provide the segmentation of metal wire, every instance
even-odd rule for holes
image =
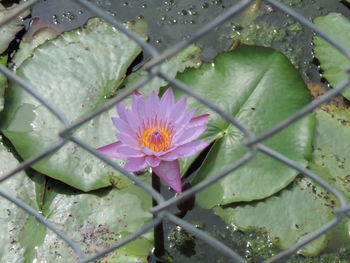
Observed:
[[[1,191],[0,196],[15,204],[54,232],[71,247],[77,255],[78,263],[85,263],[94,261],[108,254],[139,237],[166,219],[184,228],[213,247],[221,251],[235,262],[246,262],[246,260],[224,244],[185,221],[171,214],[167,209],[171,206],[178,203],[204,189],[247,163],[259,152],[267,155],[296,170],[327,190],[339,201],[340,206],[334,209],[335,218],[317,230],[305,237],[300,242],[265,261],[267,263],[273,263],[285,259],[335,226],[345,217],[350,217],[350,205],[341,193],[321,178],[306,168],[301,166],[285,156],[262,144],[267,139],[311,112],[324,103],[330,100],[350,84],[350,77],[338,86],[328,92],[260,136],[255,136],[243,125],[236,120],[233,116],[191,90],[187,85],[161,71],[160,66],[165,60],[173,56],[192,43],[226,21],[239,13],[251,4],[254,0],[243,0],[232,6],[219,16],[196,32],[188,39],[180,42],[161,54],[151,45],[128,29],[120,22],[90,1],[84,0],[75,0],[78,4],[97,16],[106,21],[138,44],[146,52],[150,55],[151,60],[142,67],[149,73],[135,85],[122,91],[114,98],[92,112],[80,118],[73,123],[69,123],[65,116],[47,100],[39,94],[22,79],[0,64],[0,72],[16,83],[44,106],[63,124],[64,128],[56,133],[62,138],[58,142],[39,154],[23,162],[17,167],[0,178],[0,183],[8,179],[51,154],[57,151],[69,141],[73,142],[115,169],[128,178],[145,191],[159,203],[149,211],[156,215],[152,221],[120,242],[103,251],[91,256],[84,255],[79,246],[47,219],[23,202]],[[118,102],[122,100],[151,81],[155,77],[159,77],[202,103],[207,107],[213,110],[241,131],[246,139],[246,145],[251,149],[242,158],[224,169],[219,173],[195,186],[176,197],[166,200],[149,185],[101,154],[92,147],[71,135],[73,130],[112,107]],[[307,19],[285,5],[275,0],[264,0],[286,13],[321,37],[340,51],[350,60],[350,50],[330,37]],[[16,17],[22,10],[17,11],[0,20],[1,27]],[[27,1],[24,7],[28,8],[38,0]],[[350,69],[343,70],[350,74]]]

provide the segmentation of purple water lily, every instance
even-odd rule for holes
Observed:
[[[207,129],[205,124],[209,117],[209,114],[193,117],[195,110],[193,109],[186,111],[187,99],[183,98],[175,103],[173,91],[169,87],[160,100],[154,90],[147,101],[138,91],[132,96],[132,106],[130,110],[121,104],[117,104],[116,107],[119,118],[111,118],[118,131],[116,137],[120,140],[111,144],[96,149],[105,155],[119,159],[128,160],[124,168],[131,172],[138,171],[148,166],[152,167],[152,171],[174,190],[180,194],[182,188],[179,163],[178,159],[190,156],[203,149],[208,146],[208,143],[203,141],[194,141]]]

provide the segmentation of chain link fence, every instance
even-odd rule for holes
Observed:
[[[262,144],[267,139],[295,122],[338,94],[350,84],[350,77],[338,86],[321,96],[292,116],[283,121],[270,130],[259,136],[255,136],[232,116],[191,90],[191,88],[161,71],[160,66],[163,62],[203,36],[208,32],[235,16],[255,1],[251,0],[242,0],[229,8],[219,16],[204,26],[189,38],[178,43],[168,50],[161,54],[152,46],[129,30],[119,21],[115,17],[108,14],[93,3],[86,0],[76,0],[77,3],[90,12],[103,19],[122,32],[139,45],[152,58],[143,66],[149,74],[136,85],[128,89],[124,89],[120,93],[105,104],[88,115],[71,124],[66,119],[59,111],[19,77],[4,66],[0,66],[0,72],[6,76],[43,104],[65,127],[59,133],[60,141],[40,154],[24,161],[12,171],[6,174],[0,178],[0,183],[29,167],[35,163],[58,150],[69,141],[73,142],[79,146],[102,160],[128,178],[152,196],[158,204],[149,211],[154,214],[154,219],[146,226],[109,248],[90,257],[86,257],[78,245],[40,214],[25,203],[0,190],[0,196],[8,200],[30,214],[65,241],[77,255],[79,263],[92,262],[121,247],[144,234],[164,220],[169,221],[180,226],[224,254],[234,262],[247,262],[244,258],[221,242],[217,240],[185,221],[172,214],[166,209],[188,198],[234,171],[249,161],[259,152],[263,153],[296,170],[305,176],[308,177],[334,195],[339,202],[339,206],[333,210],[335,218],[316,231],[310,234],[300,242],[265,261],[268,262],[276,262],[286,258],[334,227],[343,219],[350,216],[350,204],[346,202],[344,196],[322,179],[315,174],[286,157]],[[110,108],[142,87],[156,76],[164,80],[173,86],[183,91],[219,114],[230,123],[238,128],[246,136],[246,146],[251,149],[242,158],[211,178],[204,181],[185,191],[179,196],[166,200],[148,184],[144,182],[133,174],[128,172],[84,142],[71,135],[71,131]],[[350,50],[338,43],[308,20],[287,6],[275,0],[266,0],[264,1],[286,13],[321,37],[335,47],[346,57],[350,60]],[[1,27],[19,14],[21,10],[0,22]],[[25,8],[34,4],[39,0],[27,1]],[[345,69],[350,75],[350,69]]]

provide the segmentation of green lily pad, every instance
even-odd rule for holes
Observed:
[[[161,71],[166,73],[170,77],[175,77],[177,73],[183,72],[187,68],[198,68],[202,63],[198,56],[201,50],[200,48],[194,45],[190,45],[187,47],[178,54],[167,61],[161,64]],[[166,86],[167,82],[160,78],[156,76],[139,90],[141,93],[149,95],[152,90],[159,92],[159,88]],[[143,78],[147,76],[148,72],[143,70],[139,70],[129,75],[125,83],[126,88],[135,85]],[[129,97],[122,102],[129,107],[131,104],[131,98]]]
[[[254,134],[258,135],[268,130],[283,120],[292,115],[310,102],[310,96],[299,74],[282,54],[270,48],[242,46],[232,52],[225,53],[218,55],[213,63],[204,63],[197,69],[189,69],[178,75],[178,79],[189,85],[195,91],[213,103],[230,113],[240,122],[250,129]],[[296,171],[263,154],[258,154],[255,158],[233,173],[206,189],[198,193],[196,200],[204,207],[209,208],[215,205],[241,201],[248,201],[265,198],[286,187],[297,175]],[[228,124],[224,119],[193,99],[189,97],[189,108],[197,108],[197,114],[210,113],[207,130],[200,139],[214,143],[198,172],[193,183],[197,183],[216,174],[242,157],[248,150],[243,144],[245,138],[238,129]],[[298,162],[301,166],[306,166],[311,153],[311,142],[314,125],[314,116],[310,115],[301,120],[265,141],[264,144]],[[194,157],[183,161],[183,165],[185,169],[190,166],[193,161]],[[177,98],[185,94],[176,89],[175,93]]]
[[[177,73],[183,72],[187,68],[196,68],[200,66],[201,62],[198,57],[201,50],[200,48],[194,45],[190,45],[178,54],[170,59],[161,64],[161,71],[166,73],[170,77],[175,77]],[[156,76],[152,80],[148,82],[138,90],[141,93],[147,98],[153,90],[158,93],[162,93],[159,88],[166,86],[167,82],[160,78]],[[139,70],[129,75],[124,83],[125,89],[130,88],[137,84],[144,78],[148,75],[148,72],[143,70]],[[121,103],[125,106],[131,108],[131,103],[132,97],[128,95]],[[111,140],[110,143],[111,143],[115,140]],[[120,90],[116,92],[117,95]]]
[[[7,87],[7,78],[2,74],[0,74],[0,111],[2,111],[4,106],[4,96],[5,90]],[[6,66],[7,62],[7,56],[3,56],[5,57],[0,57],[0,64],[4,66]]]
[[[317,35],[314,39],[315,48],[314,49],[315,56],[317,57],[320,62],[321,67],[324,71],[323,75],[334,88],[349,77],[345,70],[350,67],[350,62],[348,58],[347,58],[334,47]],[[317,17],[314,21],[314,23],[330,36],[345,47],[350,47],[350,20],[342,15],[335,13],[331,13],[325,16]],[[344,97],[350,100],[350,89],[348,86],[342,93]]]
[[[310,168],[314,173],[321,177],[343,194],[346,200],[350,202],[350,188],[349,184],[350,180],[350,162],[348,159],[350,153],[348,141],[350,134],[350,109],[345,105],[336,105],[329,104],[324,106],[316,111],[316,129],[315,138],[313,143],[314,147],[313,159]],[[342,245],[350,242],[350,237],[349,233],[350,229],[350,220],[343,220],[343,231],[339,231],[332,235],[332,244],[337,243],[339,248]],[[337,205],[336,199],[332,206]]]
[[[127,187],[121,190],[113,189],[104,189],[87,194],[75,190],[63,184],[38,174],[29,177],[22,171],[0,185],[0,189],[24,201],[47,218],[77,243],[87,255],[92,255],[112,245],[141,228],[151,220],[152,216],[148,211],[151,206],[151,198],[143,191],[135,186]],[[0,262],[75,262],[76,256],[69,247],[52,232],[33,218],[3,198],[0,198],[0,205],[2,212],[0,219],[0,229],[2,234],[0,240]],[[153,238],[151,233],[147,233],[140,238],[108,256],[112,262],[147,262],[147,256],[153,245]],[[0,168],[0,176],[17,166],[19,162],[0,144],[0,160],[2,164]]]
[[[46,42],[34,50],[30,59],[25,60],[15,72],[26,81],[52,104],[64,114],[69,121],[74,121],[82,115],[90,112],[104,102],[107,94],[114,91],[124,79],[126,70],[141,50],[135,43],[106,23],[98,19],[91,19],[86,26],[80,29],[62,34],[57,38]],[[63,127],[52,114],[36,100],[25,92],[19,87],[13,84],[9,89],[3,125],[4,134],[10,139],[22,158],[26,159],[41,152],[58,140],[57,132]],[[119,175],[104,163],[72,143],[68,143],[56,153],[32,166],[39,171],[82,190],[86,191],[111,185],[111,180],[116,181],[121,180]],[[107,111],[99,117],[78,128],[73,134],[89,143],[93,147],[101,146],[106,138],[114,137],[114,131],[102,123],[111,122]],[[144,24],[132,23],[127,26],[139,32],[139,27],[144,28]]]
[[[114,189],[101,190],[87,194],[83,194],[66,187],[66,186],[55,183],[49,182],[46,188],[46,202],[43,207],[43,214],[82,247],[83,251],[88,255],[92,255],[108,247],[125,238],[132,233],[140,229],[152,219],[152,215],[148,211],[151,206],[151,198],[144,192],[136,186],[125,187],[122,190]],[[114,262],[147,262],[147,256],[153,245],[153,237],[150,232],[136,241],[108,256],[114,258]],[[39,262],[51,258],[52,248],[55,247],[54,252],[63,256],[56,262],[66,262],[67,257],[72,257],[72,253],[62,241],[54,234],[48,230],[44,239],[36,244],[37,249],[36,258]],[[30,232],[31,227],[26,228]]]
[[[4,52],[8,47],[9,43],[13,40],[18,32],[23,28],[23,24],[20,22],[20,18],[15,19],[4,26],[0,27],[0,54]],[[20,5],[15,4],[13,5],[9,8],[4,8],[0,3],[0,21],[12,10],[18,7]],[[25,17],[29,14],[29,10],[21,14],[21,17]]]
[[[17,74],[26,79],[67,116],[69,120],[74,121],[80,116],[91,111],[103,103],[111,94],[115,94],[116,90],[124,79],[126,70],[140,50],[133,42],[102,21],[94,19],[89,22],[87,26],[79,30],[63,34],[55,39],[40,44],[50,36],[50,32],[35,35],[36,39],[23,44],[19,54],[15,58],[15,63],[18,67]],[[25,159],[42,151],[58,139],[55,134],[61,126],[52,115],[32,98],[14,85],[10,87],[13,91],[8,97],[9,102],[3,124],[5,134],[12,142],[21,156]],[[56,153],[33,166],[37,170],[77,188],[84,191],[100,188],[113,184],[120,188],[130,184],[124,177],[91,155],[72,143],[69,143]],[[73,134],[95,148],[115,141],[115,135],[116,131],[111,121],[111,116],[116,116],[115,109],[111,109],[76,129]],[[176,72],[190,66],[195,66],[197,62],[195,56],[200,50],[196,47],[192,46],[165,64],[163,69],[170,70],[170,74],[174,76]],[[163,84],[157,79],[142,89],[153,89]],[[128,25],[138,32],[142,32],[144,25],[136,23]],[[134,80],[141,78],[143,73],[135,73]],[[41,73],[43,67],[52,69],[44,74]],[[51,61],[55,61],[54,67],[46,66]],[[49,87],[44,84],[48,80],[53,83]],[[123,161],[116,161],[122,166]],[[61,73],[55,73],[59,68]],[[31,54],[30,58],[25,58]]]
[[[347,142],[350,135],[350,110],[348,109],[339,110],[339,108],[328,106],[327,108],[323,108],[316,111],[316,117],[317,123],[314,143],[314,148],[313,159],[311,168],[317,172],[322,171],[320,175],[336,188],[342,192],[348,201],[350,201],[350,162],[349,158],[350,150],[350,146]]]
[[[312,185],[311,181],[305,178],[299,178],[289,187],[283,190],[278,194],[268,198],[268,199],[243,205],[226,208],[217,207],[215,210],[216,214],[223,218],[228,224],[232,224],[242,231],[257,231],[267,233],[271,239],[271,241],[281,249],[286,249],[300,241],[307,235],[317,230],[328,222],[333,218],[330,201],[326,194]],[[323,235],[301,249],[299,253],[306,256],[314,256],[320,253],[327,245],[327,236]]]
[[[334,98],[329,102],[323,105],[315,111],[316,117],[316,128],[315,137],[313,141],[313,157],[310,165],[310,169],[330,183],[334,187],[341,191],[346,199],[350,201],[350,188],[347,183],[350,182],[350,162],[348,159],[350,152],[347,142],[350,135],[350,109],[343,97],[338,96]],[[325,88],[315,86],[314,94],[322,95],[327,91]]]
[[[47,41],[52,39],[58,36],[58,32],[51,28],[41,28],[41,29],[37,31],[30,34],[25,35],[20,43],[19,49],[16,53],[14,57],[11,62],[13,66],[12,67],[16,70],[23,62],[25,60],[31,56],[36,48],[41,45]]]
[[[0,224],[1,233],[0,242],[0,261],[5,262],[20,262],[20,260],[23,256],[24,252],[21,247],[18,234],[21,228],[30,218],[27,214],[5,199],[0,196],[0,211],[1,209]],[[24,201],[31,206],[36,209],[38,208],[36,201],[35,183],[26,176],[25,172],[21,172],[0,184],[0,190],[12,195],[13,196]],[[16,167],[19,163],[8,150],[7,150],[0,141],[0,177]]]

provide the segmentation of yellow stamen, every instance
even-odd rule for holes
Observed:
[[[157,119],[153,119],[155,120],[148,121],[143,123],[143,127],[139,130],[139,140],[141,145],[150,149],[154,151],[155,152],[165,151],[170,147],[172,136],[172,130],[170,126],[162,122],[158,122]]]

